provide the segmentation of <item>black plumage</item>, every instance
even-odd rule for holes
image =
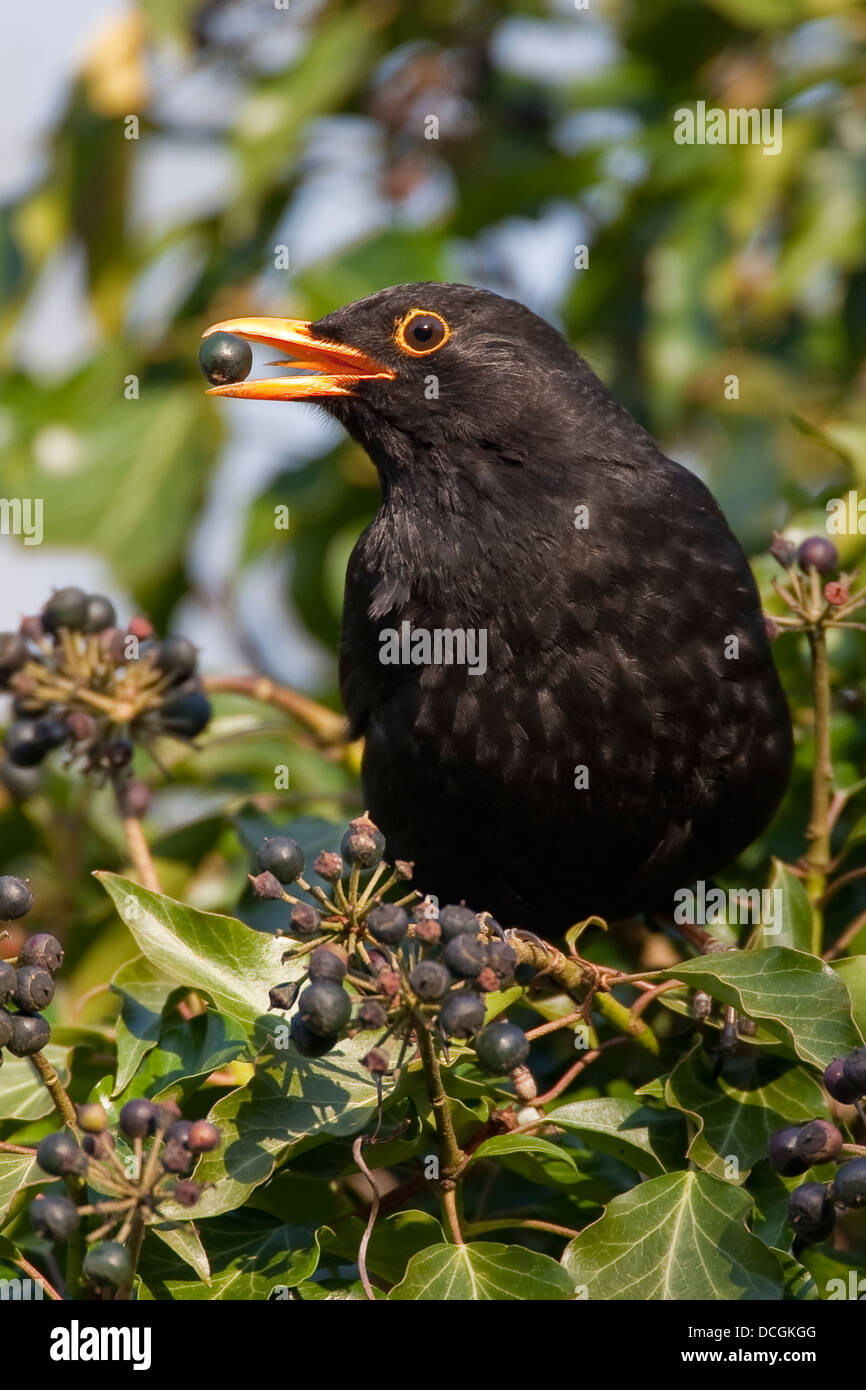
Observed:
[[[491,911],[505,923],[550,932],[595,912],[609,918],[669,905],[673,891],[718,870],[754,839],[770,819],[788,780],[791,757],[790,719],[767,640],[758,594],[744,554],[708,489],[689,471],[668,459],[554,328],[520,304],[472,287],[428,282],[389,288],[331,314],[310,326],[316,338],[358,347],[395,375],[358,381],[351,394],[320,401],[366,449],[381,475],[382,505],[351,556],[347,574],[340,685],[354,735],[365,737],[364,799],[387,837],[389,855],[414,860],[420,889]],[[413,629],[483,629],[487,635],[487,672],[473,675],[467,665],[383,665],[381,633],[408,621]],[[441,315],[451,334],[438,350],[415,357],[394,338],[397,326],[413,308]]]

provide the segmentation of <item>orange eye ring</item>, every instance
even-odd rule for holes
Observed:
[[[414,307],[398,323],[395,334],[395,338],[398,348],[413,356],[420,357],[430,355],[439,350],[450,338],[451,328],[440,314]],[[409,334],[418,334],[414,341]]]

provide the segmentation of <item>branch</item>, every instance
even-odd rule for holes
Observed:
[[[348,743],[346,721],[342,716],[300,693],[264,677],[250,675],[246,676],[209,676],[204,678],[205,689],[211,693],[227,693],[238,694],[275,707],[289,715],[316,737],[324,746],[333,747]]]
[[[507,942],[515,952],[520,963],[529,965],[538,972],[543,972],[580,1001],[587,1002],[621,1033],[633,1038],[636,1043],[654,1056],[659,1055],[660,1047],[657,1037],[642,1019],[632,1017],[631,1011],[600,986],[597,972],[588,964],[572,960],[552,946],[538,940],[528,941],[513,930],[506,933]]]
[[[77,1133],[78,1127],[77,1118],[74,1106],[55,1069],[40,1050],[30,1055],[30,1060],[39,1074],[42,1082],[50,1094],[54,1107],[63,1123],[71,1128]]]

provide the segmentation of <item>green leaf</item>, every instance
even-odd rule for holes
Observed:
[[[763,950],[733,951],[699,957],[660,972],[662,978],[677,979],[692,987],[703,989],[719,1000],[764,1023],[769,1032],[787,1042],[801,1059],[823,1069],[833,1058],[851,1051],[862,1042],[852,1018],[850,996],[840,976],[820,958],[786,947],[775,947]]]
[[[370,1240],[367,1252],[367,1268],[391,1284],[395,1284],[403,1278],[411,1258],[433,1245],[444,1243],[444,1234],[441,1224],[432,1214],[419,1210],[408,1210],[393,1213],[377,1223]],[[355,1263],[363,1225],[360,1221],[345,1224],[351,1226],[350,1239],[335,1248],[342,1249],[348,1259]]]
[[[12,1201],[20,1190],[27,1186],[45,1181],[45,1175],[36,1165],[35,1155],[0,1152],[0,1222],[5,1219]]]
[[[172,1097],[181,1104],[196,1091],[201,1080],[236,1059],[245,1049],[245,1037],[240,1025],[210,1011],[187,1021],[180,1020],[163,1029],[157,1048],[151,1050],[127,1089],[118,1099],[118,1105],[135,1096],[154,1098]]]
[[[143,1058],[159,1039],[163,1010],[172,993],[177,989],[177,982],[163,979],[144,956],[139,956],[125,964],[115,973],[110,988],[121,997],[121,1012],[116,1024],[117,1071],[114,1095],[120,1094],[134,1075]]]
[[[441,1244],[430,1246],[410,1260],[404,1279],[390,1291],[389,1299],[395,1301],[569,1301],[574,1295],[573,1282],[566,1271],[552,1259],[520,1246],[480,1242],[460,1246]]]
[[[208,996],[217,1010],[240,1024],[249,1035],[275,1031],[280,1022],[267,1014],[269,988],[288,976],[280,960],[286,948],[283,941],[251,929],[236,919],[195,909],[163,895],[156,894],[114,873],[97,874],[140,948],[159,973]]]
[[[781,1296],[782,1278],[779,1264],[771,1252],[744,1227],[752,1202],[742,1190],[702,1173],[689,1171],[656,1177],[613,1199],[602,1217],[569,1243],[563,1255],[563,1265],[589,1299],[634,1301],[773,1300]]]
[[[801,1067],[776,1057],[729,1057],[720,1076],[714,1077],[714,1066],[698,1040],[689,1054],[677,1063],[666,1082],[667,1104],[691,1116],[695,1131],[687,1156],[706,1172],[736,1183],[745,1182],[753,1165],[766,1156],[767,1140],[775,1129],[829,1114],[821,1086]]]
[[[473,1152],[469,1160],[470,1165],[481,1159],[503,1157],[515,1154],[527,1153],[563,1163],[574,1172],[578,1171],[573,1156],[561,1146],[539,1137],[527,1134],[521,1135],[504,1134],[493,1137],[482,1142]]]
[[[196,1209],[197,1216],[210,1216],[239,1207],[253,1189],[268,1179],[278,1161],[286,1157],[295,1143],[317,1137],[352,1135],[362,1128],[376,1107],[377,1089],[359,1060],[369,1048],[369,1035],[360,1035],[354,1040],[345,1040],[323,1058],[305,1060],[294,1053],[259,1064],[251,1081],[219,1100],[208,1116],[220,1129],[224,1140],[219,1150],[204,1156],[195,1173],[196,1180],[215,1184],[201,1196]],[[166,1209],[173,1217],[182,1215],[167,1205]]]
[[[210,1284],[205,1284],[198,1273],[179,1270],[176,1255],[151,1243],[145,1244],[140,1267],[145,1288],[151,1298],[169,1298],[179,1301],[263,1301],[280,1289],[293,1287],[315,1273],[319,1258],[318,1235],[309,1228],[290,1226],[267,1214],[250,1209],[222,1216],[206,1223],[201,1235],[210,1271]]]
[[[182,1260],[192,1268],[200,1279],[210,1286],[212,1282],[208,1258],[197,1229],[191,1222],[169,1225],[151,1225],[147,1230],[161,1240]]]
[[[51,1098],[29,1058],[16,1058],[4,1051],[2,1070],[0,1074],[0,1119],[36,1120],[52,1112],[54,1108]],[[42,1053],[55,1069],[63,1085],[67,1085],[69,1081],[69,1050],[49,1044]]]
[[[857,955],[834,961],[834,968],[847,987],[852,1001],[854,1022],[862,1033],[866,1033],[866,955]]]
[[[626,1098],[601,1097],[567,1104],[546,1113],[546,1120],[579,1134],[595,1149],[611,1155],[642,1173],[655,1176],[683,1165],[687,1139],[686,1126],[681,1117],[667,1110],[657,1109]]]
[[[748,942],[748,948],[771,947],[788,947],[806,952],[811,952],[812,942],[813,914],[810,902],[803,884],[780,859],[774,859],[772,875],[767,888],[772,894],[772,921],[765,924],[757,924]]]

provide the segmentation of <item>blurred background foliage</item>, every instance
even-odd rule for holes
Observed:
[[[569,0],[287,0],[151,0],[117,7],[88,38],[77,75],[57,98],[51,131],[0,212],[4,383],[0,495],[44,497],[45,551],[56,558],[51,582],[75,582],[82,555],[96,559],[111,597],[200,642],[205,670],[263,670],[337,705],[334,659],[346,556],[377,505],[376,477],[364,455],[306,407],[210,400],[195,359],[203,327],[230,314],[259,313],[314,317],[391,282],[464,279],[522,299],[553,320],[671,454],[711,485],[751,557],[771,608],[769,544],[774,527],[797,537],[824,530],[826,500],[866,486],[866,9],[838,0],[594,0],[582,11]],[[147,822],[167,890],[203,907],[233,907],[248,867],[232,817],[245,806],[340,819],[358,800],[354,771],[314,748],[276,712],[225,696],[201,756],[179,758]],[[41,921],[67,934],[73,967],[64,978],[67,1002],[105,979],[130,946],[87,870],[123,863],[123,844],[108,799],[54,768],[34,797],[0,803],[0,868],[32,876]],[[789,636],[775,646],[798,726],[798,773],[776,825],[737,869],[754,883],[771,850],[793,860],[802,851],[812,757],[806,650]],[[673,111],[701,99],[711,106],[783,109],[784,147],[774,158],[757,147],[676,145]],[[833,634],[834,748],[842,784],[864,775],[863,641],[859,633]],[[14,626],[45,568],[44,557],[6,536],[2,627]],[[834,901],[838,924],[864,906],[856,884]],[[863,536],[838,538],[847,570],[862,561]],[[862,836],[854,809],[841,822],[855,866]],[[272,524],[277,503],[291,508],[289,539]],[[273,790],[277,765],[289,767],[289,793]],[[589,247],[588,267],[575,269],[575,247]]]

